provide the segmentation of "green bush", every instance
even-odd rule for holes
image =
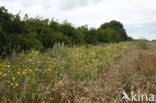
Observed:
[[[107,43],[118,42],[128,40],[128,39],[127,35],[123,26],[120,22],[114,20],[110,22],[102,24],[98,29],[94,28],[88,29],[88,26],[75,27],[70,23],[66,21],[65,22],[61,24],[56,21],[47,19],[43,19],[38,17],[34,18],[28,18],[28,15],[24,15],[26,16],[22,20],[19,14],[14,15],[8,12],[4,7],[0,7],[0,55],[6,54],[11,54],[13,50],[18,51],[18,52],[25,51],[31,49],[35,49],[45,51],[49,48],[53,48],[53,45],[57,42],[63,42],[66,44],[71,45],[92,44]]]

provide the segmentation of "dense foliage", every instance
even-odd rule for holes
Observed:
[[[131,39],[127,35],[123,26],[120,22],[116,21],[115,20],[107,23],[102,24],[98,29],[93,28],[89,29],[87,26],[75,27],[70,23],[66,22],[62,23],[58,23],[58,22],[52,19],[53,20],[38,18],[40,17],[34,18],[30,18],[26,15],[22,20],[18,13],[17,15],[10,14],[4,7],[0,7],[0,53],[1,55],[5,55],[11,53],[14,49],[18,52],[27,50],[32,49],[41,50],[45,50],[48,48],[52,48],[55,42],[64,42],[64,43],[69,45],[82,44],[91,44],[116,42],[125,41]]]

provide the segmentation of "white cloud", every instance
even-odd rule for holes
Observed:
[[[156,33],[152,33],[141,31],[143,32],[135,31],[137,32],[133,32],[131,35],[133,38],[138,39],[144,38],[150,40],[156,40]]]
[[[97,27],[101,25],[101,23],[107,22],[114,19],[119,21],[123,23],[125,25],[129,25],[127,29],[129,35],[136,37],[138,36],[133,35],[137,33],[141,35],[145,34],[142,32],[147,31],[148,35],[143,35],[147,38],[155,38],[156,40],[155,36],[156,30],[151,30],[155,32],[150,33],[150,29],[141,31],[136,28],[140,28],[144,27],[144,25],[156,22],[156,9],[155,4],[156,6],[156,0],[105,0],[56,0],[36,0],[38,1],[28,0],[0,0],[0,4],[6,6],[6,7],[10,12],[17,13],[20,11],[22,11],[21,13],[22,17],[25,13],[29,13],[27,14],[32,17],[36,17],[38,15],[45,18],[52,18],[60,20],[60,21],[67,20],[71,22],[76,25],[82,25],[89,24],[89,27]],[[134,27],[136,29],[131,29],[130,27]],[[146,29],[148,28],[143,28]]]

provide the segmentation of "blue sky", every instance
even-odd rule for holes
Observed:
[[[126,30],[129,36],[130,36],[137,39],[143,37],[150,40],[155,39],[156,39],[156,5],[156,0],[0,0],[0,6],[4,6],[11,12],[15,14],[16,14],[20,11],[22,12],[20,13],[22,17],[27,13],[30,17],[36,17],[37,15],[44,18],[53,18],[61,22],[65,20],[67,20],[73,24],[73,25],[78,26],[88,24],[89,27],[99,27],[102,23],[107,22],[111,20],[117,20],[123,23]]]

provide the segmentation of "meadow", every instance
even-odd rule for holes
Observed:
[[[95,81],[100,77],[98,76],[108,71],[109,67],[115,62],[119,60],[123,54],[132,49],[134,44],[133,42],[123,42],[119,43],[111,44],[106,44],[81,46],[68,47],[61,43],[56,43],[53,48],[48,50],[44,53],[40,53],[39,51],[33,49],[25,53],[24,52],[18,53],[13,52],[11,56],[0,60],[0,103],[59,103],[58,100],[64,95],[60,92],[57,91],[60,90],[67,84],[64,82],[68,82],[68,91],[72,92],[70,93],[63,94],[66,95],[72,94],[69,97],[74,100],[74,91],[72,91],[72,87],[76,88],[80,82],[92,80]],[[80,92],[79,88],[77,88]]]

